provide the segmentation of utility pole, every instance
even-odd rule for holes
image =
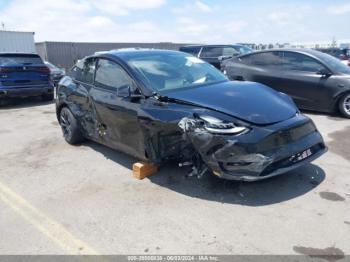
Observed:
[[[331,47],[335,48],[336,46],[337,48],[337,42],[334,36],[332,39]]]

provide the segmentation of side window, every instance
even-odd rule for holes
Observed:
[[[106,59],[99,59],[95,78],[95,85],[98,87],[110,89],[117,89],[119,88],[127,85],[131,87],[132,91],[135,91],[135,87],[134,83],[130,77],[121,66],[118,65],[118,64]]]
[[[222,56],[223,52],[223,48],[221,47],[203,47],[203,49],[201,53],[200,57],[205,58],[213,58],[217,57]]]
[[[82,80],[80,81],[90,84],[94,83],[93,82],[93,80],[95,68],[95,61],[97,60],[93,59],[95,58],[85,59],[82,74]]]
[[[95,67],[95,59],[93,58],[89,58],[87,59],[83,59],[78,61],[73,67],[70,72],[70,76],[77,80],[86,83],[91,84],[93,83],[93,79]]]
[[[324,66],[314,59],[305,55],[297,53],[291,52],[284,52],[283,59],[284,57],[284,68],[288,70],[300,71],[313,72],[317,73],[320,69],[324,69]]]
[[[282,61],[279,52],[262,52],[264,53],[259,53],[251,55],[250,56],[250,64],[260,66],[280,66],[282,65]]]
[[[199,50],[200,52],[201,47],[183,47],[185,48],[180,48],[180,51],[194,55],[194,56],[198,56]]]
[[[226,47],[222,48],[222,56],[232,56],[239,55],[239,52],[235,49],[232,47]]]
[[[69,75],[74,79],[79,80],[77,81],[82,81],[82,75],[84,63],[84,60],[78,60],[78,62],[74,65],[70,71]]]

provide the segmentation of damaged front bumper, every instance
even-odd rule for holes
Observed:
[[[311,120],[303,115],[298,115],[290,119],[276,124],[265,126],[253,126],[249,132],[237,136],[233,135],[221,135],[213,134],[196,124],[196,120],[190,119],[184,121],[190,121],[191,125],[182,125],[186,139],[190,141],[196,151],[200,154],[201,158],[207,167],[217,176],[224,179],[233,180],[256,181],[285,173],[290,171],[314,160],[326,152],[327,150],[322,137]]]

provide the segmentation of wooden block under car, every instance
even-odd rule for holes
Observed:
[[[133,176],[138,179],[141,180],[145,178],[146,177],[150,176],[158,171],[158,166],[155,165],[150,163],[140,162],[138,162],[133,164]]]

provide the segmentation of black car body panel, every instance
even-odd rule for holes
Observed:
[[[340,71],[334,66],[326,61],[328,55],[322,53],[317,51],[304,49],[300,50],[296,49],[281,49],[277,50],[272,50],[257,52],[250,55],[245,55],[223,61],[221,68],[231,80],[242,80],[259,82],[291,96],[299,108],[324,112],[334,112],[338,109],[337,104],[338,100],[341,96],[350,92],[350,68],[348,73]]]
[[[295,105],[289,97],[282,94],[279,94],[267,87],[258,83],[240,82],[222,82],[224,83],[215,84],[201,87],[182,90],[171,93],[171,97],[181,100],[183,100],[215,110],[235,117],[253,124],[261,125],[272,124],[293,117],[297,112]],[[268,106],[265,101],[270,101]],[[275,111],[278,106],[279,110]]]
[[[293,102],[288,96],[256,83],[245,83],[225,81],[172,91],[160,91],[156,94],[125,61],[130,56],[142,56],[150,53],[155,55],[182,54],[178,52],[154,50],[150,51],[122,51],[88,57],[85,61],[106,59],[119,64],[136,83],[141,95],[121,96],[118,92],[98,87],[95,73],[95,80],[88,84],[68,76],[64,77],[59,84],[56,105],[58,121],[62,107],[68,107],[77,120],[85,137],[143,160],[158,164],[172,160],[193,165],[193,170],[198,176],[208,169],[218,176],[227,179],[252,181],[265,178],[282,173],[309,162],[321,155],[326,151],[323,139],[310,119],[300,114]],[[206,124],[209,118],[219,119],[224,123],[235,123],[236,127],[246,130],[237,135],[231,134],[212,133]]]

